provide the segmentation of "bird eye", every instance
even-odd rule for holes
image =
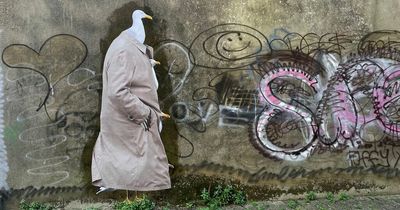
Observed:
[[[230,38],[228,38],[228,41],[232,41],[232,39]]]

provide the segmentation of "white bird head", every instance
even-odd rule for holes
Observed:
[[[152,17],[141,10],[135,10],[132,14],[132,19],[134,23],[135,21],[136,20],[140,20],[144,18],[152,20]]]
[[[140,43],[144,43],[145,37],[145,32],[142,20],[144,18],[152,20],[152,17],[148,15],[141,10],[135,10],[132,14],[132,26],[128,29],[135,37]]]

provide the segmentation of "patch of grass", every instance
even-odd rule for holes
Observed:
[[[212,210],[215,209],[219,209],[220,207],[232,204],[239,205],[243,206],[242,205],[246,204],[247,200],[247,196],[246,195],[243,191],[235,189],[233,186],[229,185],[223,187],[219,185],[211,192],[210,192],[204,188],[202,191],[200,196],[203,201],[208,208]]]
[[[156,204],[147,197],[145,196],[141,199],[140,199],[133,201],[127,201],[119,202],[114,205],[114,209],[119,210],[154,210],[156,205],[154,205]]]
[[[350,199],[350,196],[346,193],[343,192],[338,195],[338,200],[341,201],[346,201]]]
[[[358,204],[354,207],[357,209],[363,209],[363,208],[361,204]]]
[[[317,209],[320,210],[327,210],[324,206],[318,205],[317,204]]]
[[[257,208],[257,210],[265,210],[269,208],[269,205],[267,204],[262,204],[264,205],[259,205]]]
[[[19,205],[19,209],[22,210],[55,210],[55,207],[51,205],[47,204],[45,204],[37,202],[34,201],[34,202],[29,203],[23,200],[22,200]]]
[[[171,208],[171,204],[168,202],[165,203],[167,204],[160,209],[165,210],[170,210]]]
[[[253,207],[256,208],[258,205],[259,204],[255,201],[253,201],[249,204]]]
[[[317,197],[315,192],[313,191],[311,191],[307,193],[305,199],[308,204],[310,201],[316,200]]]
[[[332,192],[328,192],[326,195],[326,199],[327,199],[329,203],[334,203],[335,201],[335,196]]]
[[[194,209],[195,208],[195,204],[192,200],[191,202],[186,203],[185,207],[189,209]]]
[[[249,204],[253,207],[249,209],[253,210],[264,210],[268,208],[269,206],[268,204],[264,204],[258,203],[255,201],[254,201]]]
[[[85,208],[85,210],[102,210],[100,208],[96,207],[87,207],[89,208]]]
[[[289,200],[287,204],[287,206],[291,209],[297,209],[300,205],[298,201],[294,200]]]

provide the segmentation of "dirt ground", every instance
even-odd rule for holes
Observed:
[[[395,210],[400,209],[400,195],[374,196],[361,196],[357,197],[351,196],[344,198],[340,198],[336,195],[334,199],[330,199],[322,197],[312,200],[301,199],[297,200],[273,201],[248,201],[245,206],[230,206],[224,207],[221,209],[231,210],[262,210],[266,209],[277,210],[288,210],[292,209],[301,210],[349,210],[357,209],[368,210]],[[58,209],[73,210],[104,210],[113,209],[113,204],[115,201],[110,201],[106,203],[82,203],[79,201],[74,201],[69,203],[62,208]],[[203,206],[195,206],[191,208],[187,208],[188,205],[176,206],[165,204],[161,206],[157,205],[157,209],[164,210],[171,210],[176,209],[180,210],[191,209],[207,209]]]

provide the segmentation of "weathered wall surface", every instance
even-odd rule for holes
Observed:
[[[146,42],[155,48],[155,56],[163,64],[157,67],[160,103],[164,111],[172,114],[172,120],[166,121],[162,135],[170,161],[176,168],[172,174],[176,184],[168,193],[176,196],[190,188],[181,181],[206,176],[213,178],[195,182],[200,187],[217,178],[235,181],[248,187],[251,196],[267,196],[311,190],[368,189],[380,188],[380,192],[392,192],[399,183],[400,165],[398,99],[399,61],[400,19],[396,14],[400,7],[396,0],[380,1],[331,1],[297,0],[212,1],[146,0],[142,1],[104,0],[65,1],[37,0],[33,1],[3,0],[0,4],[0,47],[2,49],[0,119],[0,186],[7,190],[2,197],[16,200],[28,197],[76,198],[92,195],[94,189],[90,187],[90,165],[92,149],[99,130],[102,60],[108,46],[117,35],[131,25],[130,14],[135,9],[142,9],[155,18],[153,22],[145,22],[147,37]]]

